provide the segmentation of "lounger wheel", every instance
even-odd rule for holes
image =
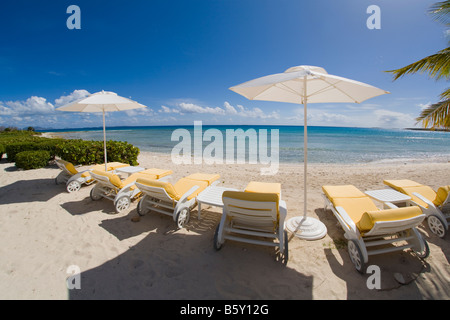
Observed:
[[[435,215],[431,215],[427,218],[428,226],[432,232],[441,238],[444,238],[447,232],[444,222],[441,219],[441,218]]]
[[[365,273],[365,268],[366,268],[362,252],[357,241],[353,240],[349,240],[348,245],[348,250],[352,263],[354,264],[357,271],[363,274]]]
[[[101,194],[98,193],[95,187],[91,189],[90,193],[90,197],[93,201],[97,201],[101,199],[102,198]]]
[[[180,229],[182,229],[189,221],[190,215],[190,211],[188,208],[184,208],[178,212],[176,218],[177,227]]]
[[[81,187],[81,185],[78,181],[74,180],[67,184],[66,190],[70,193],[79,191]]]
[[[143,209],[143,204],[145,197],[145,195],[138,203],[137,208],[137,212],[139,216],[144,216],[146,214],[146,210]]]
[[[115,208],[117,213],[121,213],[120,212],[125,210],[128,209],[131,203],[131,200],[129,196],[120,196],[115,202]]]
[[[219,242],[219,232],[220,224],[219,224],[216,229],[214,236],[214,241],[213,245],[215,250],[217,251],[221,249],[223,244],[224,243]]]

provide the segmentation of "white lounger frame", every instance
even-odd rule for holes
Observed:
[[[450,192],[443,204],[439,207],[435,206],[433,202],[432,202],[419,193],[415,192],[413,194],[428,205],[428,208],[426,208],[417,203],[410,199],[410,204],[413,205],[419,206],[422,211],[426,216],[431,231],[439,236],[439,237],[444,238],[449,228],[448,220],[450,219],[450,213],[444,214],[442,210],[446,206],[450,203]]]
[[[404,250],[410,248],[415,251],[418,256],[425,259],[429,253],[428,245],[416,228],[425,218],[424,214],[408,219],[394,221],[376,222],[371,230],[362,236],[359,231],[354,222],[343,208],[339,206],[335,207],[326,195],[323,194],[325,211],[329,207],[339,222],[345,233],[345,237],[348,241],[348,248],[350,257],[356,268],[359,272],[364,273],[369,256]],[[391,203],[386,203],[387,206],[393,209],[398,207]],[[403,245],[394,245],[399,242],[407,242]],[[393,246],[385,247],[381,247],[390,244]]]
[[[140,196],[141,192],[135,181],[132,182],[120,189],[116,186],[112,184],[107,176],[99,175],[91,172],[91,176],[98,182],[91,190],[91,199],[95,200],[99,200],[101,198],[105,198],[113,201],[115,209],[118,213],[127,209],[130,205],[132,200],[134,200]],[[158,180],[163,181],[169,178],[169,175]],[[133,190],[130,188],[136,186]],[[116,174],[115,171],[110,172]]]
[[[284,224],[287,214],[287,209],[285,201],[280,200],[278,210],[276,202],[258,201],[250,201],[224,197],[223,200],[224,205],[222,217],[219,225],[218,225],[214,239],[214,248],[219,251],[226,240],[230,240],[266,246],[278,247],[282,262],[286,264],[288,259],[288,248],[287,233],[284,229]],[[279,220],[277,212],[279,211]]]
[[[55,178],[55,183],[59,185],[59,181],[66,183],[66,189],[69,193],[79,191],[79,190],[83,184],[90,185],[96,181],[90,177],[92,176],[82,177],[82,173],[89,172],[92,170],[87,170],[81,171],[76,174],[72,174],[66,167],[65,165],[56,160],[57,166],[62,170],[60,174]]]
[[[153,211],[167,215],[172,217],[178,228],[183,228],[190,218],[190,212],[197,204],[197,198],[195,197],[189,200],[188,199],[200,186],[195,186],[188,190],[179,200],[175,200],[171,197],[168,194],[164,188],[150,186],[136,182],[136,186],[143,192],[143,196],[139,202],[137,210],[139,215],[144,216],[149,211]],[[210,186],[214,186],[218,184],[220,180],[216,180]],[[205,190],[210,187],[209,185]]]

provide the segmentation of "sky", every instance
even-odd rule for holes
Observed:
[[[431,79],[425,74],[408,75],[396,81],[385,71],[399,68],[444,49],[448,44],[447,31],[426,12],[435,1],[421,0],[211,0],[94,0],[1,1],[0,11],[0,126],[29,127],[55,129],[102,127],[102,115],[60,112],[56,108],[99,91],[111,91],[148,106],[144,109],[107,113],[107,126],[140,126],[193,125],[194,121],[203,121],[203,125],[238,124],[303,125],[303,105],[248,100],[228,89],[233,86],[266,75],[283,72],[292,66],[305,65],[320,66],[329,73],[363,82],[391,92],[358,104],[309,104],[308,109],[308,124],[318,126],[403,128],[418,126],[415,119],[424,107],[439,100],[439,94],[446,89],[446,82]],[[368,29],[367,22],[374,13],[366,11],[371,4],[380,8],[380,29]],[[71,4],[80,8],[80,20],[73,20],[73,11],[66,12]],[[67,21],[79,23],[81,29],[68,29]]]

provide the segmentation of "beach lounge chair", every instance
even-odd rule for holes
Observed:
[[[390,187],[411,197],[411,204],[419,206],[427,218],[427,222],[429,227],[432,232],[442,238],[444,238],[448,231],[449,227],[448,221],[450,218],[450,212],[444,213],[444,207],[446,210],[449,204],[450,206],[450,185],[441,187],[436,192],[430,187],[413,181],[404,179],[406,180],[384,180],[383,182]]]
[[[222,197],[224,205],[221,220],[216,230],[214,238],[214,249],[220,250],[225,241],[229,240],[261,245],[271,246],[280,248],[278,257],[285,265],[288,260],[288,244],[287,233],[284,229],[284,222],[287,215],[287,209],[285,201],[281,200],[281,185],[277,183],[272,183],[250,182],[244,191],[225,191]]]
[[[90,172],[93,170],[104,171],[104,164],[99,164],[92,167],[86,170],[78,171],[72,163],[61,159],[54,160],[57,165],[61,170],[60,174],[55,178],[55,183],[58,184],[62,182],[66,184],[66,190],[70,193],[74,192],[79,191],[83,184],[89,185],[97,181],[91,177]],[[110,171],[115,169],[129,166],[129,164],[120,163],[118,162],[112,162],[107,164],[107,169]]]
[[[190,216],[190,212],[197,204],[196,197],[203,191],[210,186],[216,185],[219,181],[220,175],[216,174],[208,174],[196,173],[180,179],[174,184],[167,182],[152,180],[147,179],[143,177],[136,181],[136,186],[142,191],[143,195],[137,206],[138,213],[141,217],[149,211],[153,211],[172,216],[177,225],[181,229],[189,220]]]
[[[325,201],[325,209],[330,208],[345,232],[345,237],[348,241],[348,249],[351,260],[359,272],[365,273],[366,265],[370,255],[381,254],[409,248],[415,251],[420,258],[426,258],[429,254],[429,250],[428,245],[419,232],[416,227],[424,220],[425,216],[417,206],[413,206],[398,208],[394,205],[389,203],[385,204],[392,209],[379,210],[372,199],[352,185],[344,185],[342,186],[323,186],[322,188]]]
[[[155,179],[153,180],[167,179],[173,172],[170,170],[151,168],[153,169],[148,169],[132,174],[127,178],[123,180],[116,174],[113,172],[109,172],[94,170],[91,172],[91,176],[98,182],[92,189],[90,195],[91,199],[95,201],[105,198],[113,201],[115,208],[118,213],[129,208],[131,201],[135,200],[141,196],[141,191],[135,184],[137,179],[142,178],[150,180]]]

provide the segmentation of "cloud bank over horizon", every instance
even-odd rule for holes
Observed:
[[[198,120],[206,124],[245,124],[302,125],[304,117],[302,106],[284,106],[280,109],[267,112],[258,107],[246,107],[239,104],[233,105],[226,100],[221,107],[202,105],[185,99],[185,102],[171,102],[163,104],[155,109],[149,107],[137,110],[131,110],[124,113],[120,112],[107,113],[107,126],[114,126],[179,125],[189,125]],[[0,101],[0,126],[24,128],[29,126],[46,129],[65,129],[101,126],[101,115],[96,113],[74,113],[58,112],[57,108],[88,96],[90,92],[83,89],[77,89],[52,101],[44,97],[32,96],[22,101]],[[414,127],[415,123],[413,115],[391,110],[387,107],[374,104],[342,105],[323,104],[319,106],[314,105],[308,107],[308,125],[318,126],[369,127],[399,128]],[[416,103],[417,111],[422,108],[424,104]]]

